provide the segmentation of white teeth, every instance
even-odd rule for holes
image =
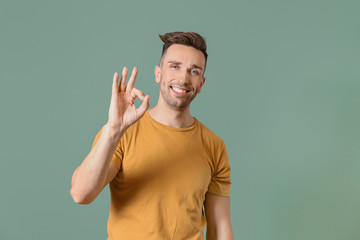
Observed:
[[[186,91],[187,90],[183,90],[175,87],[172,87],[173,90],[179,93],[185,93]]]

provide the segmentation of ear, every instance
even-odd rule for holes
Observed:
[[[157,64],[155,67],[154,73],[155,77],[155,80],[158,84],[160,81],[161,69]]]
[[[202,82],[200,83],[200,87],[197,92],[198,93],[200,93],[201,89],[205,82],[206,78],[207,77],[202,77]]]

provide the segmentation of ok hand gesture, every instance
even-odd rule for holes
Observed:
[[[129,127],[142,117],[149,106],[149,95],[145,96],[143,92],[133,87],[134,85],[138,70],[137,67],[134,67],[130,78],[126,86],[126,82],[128,70],[127,67],[124,67],[122,73],[119,85],[118,82],[119,74],[115,71],[113,78],[112,93],[110,107],[109,111],[108,124],[111,130],[113,130],[116,132],[125,132],[128,127]],[[137,96],[143,102],[138,109],[137,107],[133,104]]]

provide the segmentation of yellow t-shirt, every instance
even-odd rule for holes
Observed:
[[[206,191],[223,196],[230,196],[230,167],[227,152],[223,140],[196,119],[193,125],[187,128],[176,128],[164,125],[156,121],[146,112],[144,116],[133,125],[129,127],[121,139],[114,153],[112,161],[120,171],[110,183],[111,200],[108,224],[108,240],[154,240],[171,239],[204,240],[203,231],[206,225],[206,219],[204,215],[203,207]],[[95,138],[93,145],[94,146],[102,131],[102,128]]]

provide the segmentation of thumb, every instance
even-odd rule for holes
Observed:
[[[139,112],[140,117],[142,117],[147,109],[148,109],[149,105],[149,95],[146,95],[143,99],[142,103],[139,107],[138,110],[138,114]]]

